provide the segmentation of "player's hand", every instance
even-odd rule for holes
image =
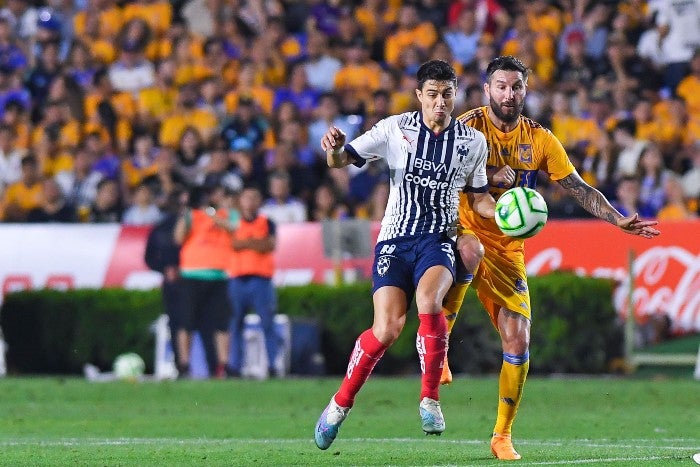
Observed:
[[[332,125],[324,135],[321,140],[321,146],[325,152],[334,151],[341,149],[345,145],[346,136],[344,132],[338,128]]]
[[[512,186],[515,180],[516,173],[509,165],[505,165],[492,174],[491,179],[491,184],[503,188],[508,188]]]
[[[652,238],[659,235],[660,231],[652,227],[658,224],[658,221],[652,220],[642,220],[636,212],[634,215],[619,218],[616,222],[617,226],[621,228],[624,232],[635,235],[638,235],[645,238]]]

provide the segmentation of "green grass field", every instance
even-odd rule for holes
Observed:
[[[291,379],[264,381],[181,381],[162,383],[88,383],[80,379],[38,378],[7,378],[0,381],[0,465],[23,466],[97,465],[116,466],[226,465],[231,466],[280,465],[495,465],[488,444],[495,414],[496,378],[458,378],[442,391],[442,403],[448,428],[442,437],[425,437],[420,430],[417,406],[419,378],[373,378],[365,385],[335,444],[327,451],[317,450],[312,438],[315,421],[339,382],[338,378]],[[525,397],[514,431],[516,446],[524,458],[516,465],[592,465],[596,466],[695,465],[690,456],[700,451],[700,383],[689,378],[653,380],[606,378],[532,378],[527,382]]]

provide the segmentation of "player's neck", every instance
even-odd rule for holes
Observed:
[[[503,133],[507,133],[511,131],[516,128],[519,122],[520,116],[515,121],[511,122],[507,122],[497,117],[489,105],[487,108],[487,114],[489,119],[494,126]]]
[[[425,125],[436,135],[448,128],[452,121],[452,117],[450,116],[442,123],[437,122],[432,120],[424,120]]]

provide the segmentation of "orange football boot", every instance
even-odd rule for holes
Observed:
[[[446,355],[444,359],[442,371],[440,380],[440,384],[445,385],[452,383],[453,379],[453,377],[450,369],[449,366],[447,355]]]
[[[491,442],[491,451],[496,458],[500,460],[517,460],[521,459],[521,455],[514,449],[512,442],[511,435],[502,435],[494,433]]]

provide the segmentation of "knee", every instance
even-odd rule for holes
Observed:
[[[528,352],[529,348],[530,339],[529,338],[529,332],[520,331],[507,336],[504,336],[502,340],[503,344],[503,351],[510,354],[515,355],[523,355]]]
[[[440,299],[436,293],[430,293],[422,293],[418,292],[416,295],[416,303],[417,309],[419,313],[440,313],[442,309],[442,299]]]
[[[471,273],[475,272],[484,256],[484,248],[480,241],[475,237],[471,235],[466,235],[458,238],[457,247],[461,259],[467,271]]]
[[[395,318],[391,318],[374,322],[372,328],[373,333],[378,340],[385,345],[390,345],[394,343],[399,336],[405,323],[405,315]]]

